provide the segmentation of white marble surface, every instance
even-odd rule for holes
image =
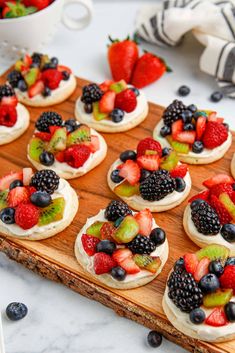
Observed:
[[[73,292],[62,286],[40,278],[17,264],[12,262],[0,254],[0,275],[1,281],[0,308],[3,312],[8,303],[12,301],[21,301],[27,304],[30,313],[23,321],[15,323],[10,322],[4,317],[3,323],[6,343],[6,353],[87,353],[91,352],[102,353],[108,352],[119,353],[123,351],[127,353],[146,353],[154,350],[146,345],[147,329],[132,322],[116,316],[112,311]],[[105,57],[106,53],[107,35],[123,37],[128,33],[132,33],[134,20],[136,12],[145,1],[112,1],[95,1],[95,16],[91,25],[86,29],[80,32],[70,32],[61,25],[53,41],[46,51],[59,57],[61,61],[71,67],[78,76],[97,81],[102,81],[109,76],[109,72]],[[174,72],[170,74],[166,74],[159,82],[148,87],[145,91],[149,99],[160,104],[167,104],[176,97],[175,91],[182,83],[191,86],[192,92],[185,100],[188,104],[192,102],[201,107],[217,110],[221,116],[225,116],[234,129],[234,101],[227,98],[216,104],[209,101],[209,97],[212,91],[216,90],[217,86],[213,79],[200,72],[198,68],[198,58],[203,48],[192,38],[187,38],[184,44],[176,49],[158,49],[146,44],[142,46],[166,58],[169,65],[173,68]],[[165,340],[158,351],[163,353],[184,353],[182,349]],[[1,66],[0,71],[4,71],[5,67]]]

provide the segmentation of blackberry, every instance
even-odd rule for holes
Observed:
[[[203,295],[201,290],[198,285],[194,279],[192,274],[187,272],[183,267],[177,267],[171,274],[169,278],[167,283],[169,291],[168,294],[169,297],[179,309],[183,312],[189,313],[193,310],[200,307],[203,301]]]
[[[38,130],[44,132],[49,132],[49,126],[61,126],[62,124],[62,118],[58,113],[49,111],[47,112],[43,112],[38,119],[35,125]]]
[[[166,196],[174,191],[176,186],[175,180],[171,177],[168,171],[164,170],[160,170],[153,172],[149,177],[142,182],[140,184],[140,193],[141,195],[144,200],[153,201],[157,201],[162,199]]]
[[[52,193],[57,189],[58,189],[60,177],[52,170],[48,170],[50,169],[46,170],[42,170],[35,173],[31,180],[31,186],[33,186],[39,191],[44,191],[50,194],[54,194]]]
[[[97,84],[93,83],[83,87],[83,91],[81,99],[82,102],[86,104],[92,103],[100,100],[103,95],[103,93],[102,91]]]
[[[186,106],[184,105],[182,101],[176,100],[174,100],[165,110],[163,113],[163,120],[165,125],[170,126],[174,121],[178,120],[181,114],[185,109],[186,111]]]
[[[150,254],[156,249],[156,245],[155,244],[149,237],[143,236],[139,234],[129,243],[127,245],[130,250],[134,253],[141,254],[145,254],[149,255]]]
[[[201,202],[192,203],[191,206],[191,217],[194,224],[197,230],[201,233],[205,235],[213,235],[217,234],[220,230],[221,225],[217,214],[214,210],[206,201],[202,200],[201,201]]]
[[[111,221],[115,222],[119,217],[124,217],[132,214],[132,212],[129,208],[127,204],[121,201],[118,201],[114,200],[110,202],[105,211],[105,218],[109,220],[107,221]]]
[[[11,71],[7,76],[7,79],[10,84],[13,88],[17,88],[18,86],[18,82],[23,79],[23,78],[20,72],[16,70]]]
[[[4,84],[6,85],[1,85],[0,88],[0,99],[4,97],[8,97],[16,95],[15,94],[14,89],[8,84]]]
[[[41,59],[43,55],[39,53],[33,53],[32,57],[31,55],[32,61],[33,63],[38,65],[39,67],[41,63]]]

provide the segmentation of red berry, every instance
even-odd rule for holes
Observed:
[[[162,153],[162,149],[160,143],[152,138],[151,137],[147,137],[139,142],[137,148],[137,157],[144,155],[145,155],[146,151],[156,151],[161,158]]]
[[[63,77],[61,72],[55,69],[48,69],[42,72],[42,80],[46,86],[52,90],[57,89]]]
[[[143,155],[137,158],[137,162],[140,167],[150,171],[154,171],[158,170],[160,162],[160,159],[158,155],[157,154],[153,155],[149,154],[150,155]]]
[[[188,166],[185,164],[181,164],[177,165],[174,169],[170,171],[171,176],[174,178],[178,177],[183,178],[184,178],[188,171]]]
[[[222,184],[233,184],[235,182],[234,179],[226,174],[218,174],[208,179],[203,182],[203,185],[210,189],[211,188],[215,185]]]
[[[99,137],[96,135],[91,135],[91,140],[89,144],[88,145],[89,149],[90,147],[91,153],[94,153],[100,149],[100,144]]]
[[[45,8],[50,5],[50,0],[25,0],[22,2],[26,5],[24,6],[31,6],[35,7],[39,10],[41,10]]]
[[[35,81],[37,82],[31,86],[30,87],[28,91],[28,94],[30,98],[31,98],[37,95],[42,93],[45,87],[43,81],[41,80],[37,80],[39,81]]]
[[[219,197],[221,193],[226,193],[230,196],[232,195],[234,191],[233,192],[233,188],[231,184],[223,183],[224,184],[219,184],[215,185],[210,188],[210,194],[215,196],[218,197]]]
[[[116,263],[111,256],[105,253],[101,252],[100,253],[96,253],[94,256],[94,269],[95,273],[99,275],[102,274],[110,272],[111,269],[116,266]]]
[[[219,218],[221,224],[223,225],[229,223],[232,221],[232,217],[217,197],[218,196],[212,195],[210,197],[210,202],[209,202],[211,206],[216,212]]]
[[[199,282],[202,277],[209,273],[209,269],[210,259],[206,257],[202,258],[204,259],[201,259],[196,268],[194,275],[194,279]]]
[[[211,326],[218,327],[224,326],[228,324],[228,322],[225,314],[223,308],[217,307],[219,308],[215,308],[210,315],[206,318],[205,323],[206,324]]]
[[[174,139],[179,142],[190,144],[193,144],[195,142],[196,136],[196,132],[194,131],[182,131],[184,132],[179,132],[175,137]]]
[[[139,225],[139,234],[146,236],[149,236],[151,232],[152,228],[152,223],[153,219],[152,214],[149,209],[145,209],[135,214],[134,218],[135,218]]]
[[[235,294],[235,265],[226,265],[223,274],[219,277],[221,287],[225,289],[233,289],[234,296]]]
[[[129,249],[125,248],[121,248],[117,250],[112,254],[112,256],[114,260],[118,265],[126,259],[132,257],[132,253]]]
[[[8,206],[13,207],[14,207],[20,204],[20,203],[27,202],[29,201],[29,197],[30,195],[28,190],[27,187],[18,186],[9,191],[7,200],[8,204]]]
[[[115,108],[119,108],[128,113],[132,112],[136,107],[137,105],[137,101],[135,93],[130,89],[127,89],[123,91],[116,95],[115,104]]]
[[[227,140],[228,136],[228,132],[226,128],[223,124],[217,123],[218,122],[209,121],[206,126],[205,132],[204,132],[202,140],[205,147],[205,148],[212,149],[217,147],[224,143]]]
[[[0,190],[2,191],[9,188],[10,184],[15,180],[19,180],[23,181],[23,173],[21,172],[12,172],[6,175],[1,178],[0,179]]]
[[[90,153],[90,148],[87,146],[82,144],[78,144],[70,147],[66,150],[64,154],[65,160],[70,166],[74,168],[78,168],[84,165],[84,164],[89,157],[91,152]]]
[[[104,92],[107,92],[109,89],[110,85],[114,83],[114,81],[110,80],[106,80],[99,85],[100,89]]]
[[[128,274],[135,274],[139,272],[140,272],[140,268],[137,266],[132,258],[127,258],[121,262],[120,265]]]
[[[172,132],[172,138],[175,140],[178,134],[183,131],[183,121],[180,119],[174,122],[173,123],[171,128]]]
[[[124,178],[132,185],[134,185],[139,181],[140,177],[140,169],[137,163],[132,160],[128,160],[124,163],[123,163],[119,173],[120,176]]]
[[[16,106],[18,102],[18,100],[16,96],[14,95],[15,96],[10,96],[6,97],[6,96],[1,99],[1,105],[8,105],[13,107],[17,107]]]
[[[96,237],[90,235],[84,234],[83,234],[81,238],[81,240],[83,247],[85,251],[89,256],[93,256],[96,252],[96,245],[101,241]]]
[[[65,151],[59,151],[61,152],[57,152],[55,155],[55,159],[59,162],[61,163],[65,162]]]
[[[10,105],[0,105],[0,125],[10,127],[14,126],[17,120],[17,112],[15,107]]]
[[[20,203],[16,209],[15,214],[15,221],[17,225],[26,230],[31,228],[37,224],[39,219],[40,212],[38,208],[34,205],[31,203]]]
[[[206,190],[200,193],[195,195],[188,200],[189,204],[190,203],[199,198],[206,201],[208,200],[210,193],[210,191],[208,190]]]
[[[202,137],[204,133],[206,128],[206,124],[207,122],[206,117],[202,116],[201,116],[197,119],[196,126],[196,130],[197,140],[201,140]]]
[[[186,271],[192,274],[194,274],[198,265],[199,262],[196,255],[197,254],[189,253],[185,255],[184,256],[184,262]]]
[[[115,104],[115,100],[116,94],[114,91],[107,91],[102,97],[100,101],[99,102],[99,108],[100,112],[105,113],[111,113],[114,108]]]
[[[102,239],[112,240],[113,242],[113,238],[112,236],[116,230],[116,229],[113,224],[114,223],[109,222],[105,222],[102,226],[100,230],[101,238]]]
[[[39,138],[44,141],[50,141],[51,137],[51,134],[46,132],[35,132],[35,136]]]

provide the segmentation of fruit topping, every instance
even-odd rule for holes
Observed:
[[[160,159],[158,155],[156,154],[146,154],[148,155],[143,155],[138,157],[137,160],[137,164],[138,162],[139,167],[146,169],[144,170],[154,171],[158,170],[159,166]]]
[[[136,152],[132,150],[127,150],[123,152],[122,152],[119,157],[120,159],[123,163],[127,161],[127,160],[131,160],[135,161],[137,157]]]
[[[213,185],[215,186],[210,187],[210,195],[213,195],[219,198],[220,194],[225,193],[226,193],[231,197],[233,194],[233,188],[232,184],[222,183],[218,184]]]
[[[207,308],[213,308],[219,306],[223,306],[229,302],[233,295],[233,293],[232,289],[228,289],[224,290],[219,289],[215,292],[210,294],[206,294],[203,298],[203,305]]]
[[[201,153],[203,151],[204,147],[203,143],[201,142],[203,141],[195,141],[192,146],[192,152],[197,153]]]
[[[98,242],[100,243],[97,243],[96,248],[96,252],[103,252],[107,254],[112,255],[115,250],[116,250],[116,246],[115,242],[111,241],[107,239],[105,239]]]
[[[232,218],[234,221],[235,219],[235,205],[231,199],[228,194],[224,193],[222,193],[221,195],[220,193],[219,200]]]
[[[184,191],[186,187],[186,183],[183,178],[178,177],[176,178],[175,179],[175,191],[179,192],[183,192]]]
[[[11,184],[10,183],[9,190],[11,190],[17,187],[22,186],[23,186],[23,182],[20,180],[16,180],[18,179],[14,180]]]
[[[196,268],[195,272],[193,273],[194,275],[194,279],[198,282],[200,281],[202,277],[203,277],[210,272],[209,271],[210,259],[206,257],[202,258],[204,259],[201,259]]]
[[[196,255],[192,253],[187,253],[189,254],[184,255],[184,266],[187,272],[193,274],[195,273],[197,268],[199,264],[199,263],[198,259]]]
[[[131,160],[127,160],[126,162],[121,165],[119,175],[130,183],[130,185],[134,186],[139,180],[140,178],[140,169],[137,163]]]
[[[10,127],[14,126],[17,120],[17,112],[15,107],[11,105],[1,105],[0,108],[0,125],[8,127]]]
[[[229,254],[229,249],[224,246],[216,244],[211,244],[197,251],[196,255],[197,255],[198,260],[200,260],[205,257],[209,258],[211,261],[218,260],[224,261],[228,258]]]
[[[86,234],[91,235],[100,239],[101,237],[101,229],[104,224],[104,222],[99,221],[95,221],[94,223],[89,226],[86,230]]]
[[[235,302],[230,302],[226,304],[224,309],[226,317],[229,322],[233,322],[234,324],[235,320]]]
[[[189,316],[190,320],[192,323],[197,325],[201,324],[205,321],[206,315],[204,311],[200,308],[195,308],[197,309],[193,309],[190,313]]]
[[[117,82],[113,82],[111,81],[109,86],[107,90],[109,89],[110,90],[116,92],[114,93],[119,93],[126,89],[127,87],[126,81],[123,79]],[[102,87],[101,88],[102,90]]]
[[[115,109],[114,108],[110,114],[110,116],[111,120],[115,123],[118,123],[122,121],[124,117],[125,113],[122,109],[116,108]]]
[[[119,265],[125,260],[132,257],[132,254],[130,250],[126,248],[121,248],[117,250],[113,253],[112,257],[117,264]]]
[[[63,219],[64,210],[65,206],[65,201],[63,197],[59,197],[54,199],[53,199],[49,206],[40,209],[39,226],[41,226],[49,224],[53,222],[56,222],[62,219]]]
[[[152,230],[150,234],[150,238],[151,240],[156,246],[157,247],[161,245],[165,242],[166,238],[166,235],[164,230],[160,228],[156,228],[152,229]]]
[[[93,83],[83,87],[82,95],[81,100],[83,103],[88,104],[99,101],[102,98],[103,94],[102,90],[100,88],[97,84]]]
[[[84,165],[84,164],[88,159],[90,155],[90,149],[88,146],[81,144],[77,144],[79,145],[74,145],[70,147],[65,151],[64,156],[65,160],[67,164],[74,168],[78,168]]]
[[[220,222],[217,214],[214,210],[206,201],[202,200],[198,203],[199,202],[196,203],[197,199],[191,203],[191,217],[194,224],[199,233],[201,233],[205,235],[214,235],[219,233],[220,229]]]
[[[116,230],[112,235],[116,243],[121,244],[129,243],[130,242],[135,238],[139,231],[139,225],[138,223],[133,216],[129,215],[127,215]]]
[[[27,188],[26,187],[18,186],[9,191],[7,201],[8,202],[8,206],[13,207],[15,207],[19,205],[21,203],[30,201],[29,200],[29,196],[30,196]]]
[[[112,269],[112,268],[116,266],[116,263],[111,256],[105,253],[99,252],[101,253],[96,253],[94,256],[94,270],[97,275],[99,275],[107,273],[111,271]]]
[[[170,174],[172,178],[178,178],[176,177],[183,178],[186,176],[186,175],[188,171],[188,166],[185,164],[181,164],[177,165],[174,169],[170,171]]]
[[[139,157],[145,155],[147,151],[153,151],[157,152],[157,153],[161,158],[162,153],[162,149],[160,143],[152,138],[148,137],[139,142],[137,146],[137,156]]]
[[[54,165],[53,164],[55,160],[53,153],[45,151],[44,151],[40,154],[39,158],[39,162],[43,165],[48,166]]]
[[[21,180],[22,182],[23,177],[22,172],[12,172],[6,175],[1,178],[0,179],[0,190],[4,191],[4,190],[9,188],[11,183],[16,180]]]
[[[56,129],[54,133],[53,133],[49,142],[47,146],[47,149],[49,152],[62,151],[66,149],[67,130],[66,129],[65,127],[61,127],[57,129]]]
[[[59,186],[59,181],[60,179],[58,175],[52,170],[42,170],[35,173],[31,180],[31,186],[33,186],[39,191],[44,191],[50,194],[53,194],[55,190],[57,190]]]
[[[133,259],[135,263],[139,268],[144,269],[153,273],[156,273],[159,269],[161,265],[161,261],[159,257],[154,257],[147,255],[145,255],[135,254],[133,258]]]
[[[62,118],[58,113],[54,112],[47,111],[47,112],[42,113],[36,122],[35,127],[36,125],[36,129],[42,132],[50,132],[49,127],[52,126],[59,126],[59,128],[62,124]]]
[[[227,325],[228,322],[225,314],[223,308],[217,307],[219,308],[215,308],[210,315],[206,318],[205,323],[206,324],[210,326],[217,327],[219,327]]]
[[[217,122],[209,121],[206,126],[205,132],[204,132],[202,140],[203,143],[206,148],[212,149],[217,147],[224,143],[227,140],[228,136],[228,132],[225,126],[224,125]]]
[[[230,214],[221,202],[215,195],[211,195],[210,198],[210,203],[211,207],[215,210],[217,214],[221,225],[223,225],[230,222],[232,219],[231,215]]]
[[[152,214],[149,209],[145,209],[139,212],[134,215],[135,220],[138,222],[139,226],[139,234],[146,236],[148,236],[150,233],[151,232],[153,219]]]
[[[15,223],[20,227],[26,230],[31,228],[37,224],[39,220],[39,210],[36,206],[31,203],[27,202],[29,203],[20,203],[16,209],[15,212]]]
[[[171,151],[170,154],[169,154],[164,158],[163,159],[160,164],[160,168],[168,171],[172,171],[177,165],[179,160],[178,159],[177,155],[175,151]]]
[[[109,221],[115,221],[120,217],[124,217],[132,214],[132,212],[127,204],[122,201],[118,201],[114,200],[110,202],[105,211],[105,218]]]
[[[32,176],[33,176],[33,172],[32,168],[23,168],[23,185],[28,186],[30,184]]]
[[[90,129],[88,126],[82,125],[79,127],[74,131],[70,133],[67,137],[67,146],[75,145],[78,144],[86,142],[91,142]]]
[[[59,87],[59,85],[63,77],[61,72],[55,69],[48,69],[44,71],[43,70],[41,77],[42,80],[45,86],[52,90],[53,90]]]
[[[208,179],[203,182],[203,185],[210,189],[211,188],[216,185],[217,186],[219,184],[234,184],[234,179],[226,174],[218,174]]]
[[[215,292],[220,286],[220,283],[218,277],[214,274],[209,273],[207,274],[201,278],[199,282],[199,286],[203,293],[206,294]]]
[[[117,266],[112,268],[110,273],[112,277],[116,280],[120,281],[124,281],[126,277],[126,272],[121,266]]]
[[[223,238],[227,241],[231,243],[234,243],[235,241],[235,225],[233,224],[227,223],[229,224],[224,224],[223,227],[222,227],[220,232]]]
[[[33,193],[32,193],[30,197],[30,200],[35,206],[43,208],[49,206],[52,201],[51,195],[44,191],[37,191]]]
[[[233,289],[233,293],[235,296],[235,265],[227,265],[224,270],[223,274],[221,275],[219,279],[221,287],[227,289]]]
[[[186,110],[186,106],[184,105],[182,101],[176,100],[174,100],[165,110],[163,113],[163,118],[162,116],[165,125],[170,126],[171,126],[173,122],[179,119],[182,112]]]
[[[7,208],[3,208],[0,212],[0,218],[3,223],[8,224],[14,224],[15,222],[15,210],[14,208],[6,207]]]
[[[115,104],[115,108],[118,108],[128,113],[132,112],[136,107],[137,105],[137,101],[135,93],[130,89],[127,89],[121,92],[116,95]]]
[[[135,254],[146,254],[148,255],[152,253],[156,248],[156,246],[154,242],[148,237],[138,234],[131,242],[127,245],[130,250]]]
[[[36,83],[31,86],[28,90],[28,94],[29,98],[33,98],[35,96],[43,93],[45,89],[45,86],[42,80],[38,80]]]
[[[208,190],[206,190],[200,193],[195,195],[188,200],[189,203],[193,203],[192,202],[199,199],[200,200],[208,201],[209,195],[210,195],[210,191]]]
[[[99,102],[99,111],[102,113],[107,113],[107,114],[112,112],[114,108],[115,104],[116,93],[113,91],[107,91],[102,97]]]
[[[164,170],[159,170],[154,172],[149,176],[149,177],[142,182],[140,184],[140,189],[139,187],[140,193],[141,195],[144,200],[153,201],[157,201],[162,199],[166,197],[167,195],[172,193],[175,189],[175,181],[170,175],[168,171]]]
[[[209,267],[209,272],[214,274],[218,277],[219,277],[223,274],[224,268],[221,261],[219,260],[214,260],[210,262]]]
[[[98,121],[102,120],[108,117],[108,115],[109,114],[100,112],[99,106],[99,102],[95,102],[93,103],[92,104],[92,108],[94,119]],[[85,111],[87,111],[87,105],[84,106]],[[111,114],[112,114],[114,110],[110,113]],[[122,120],[121,118],[120,122]],[[113,121],[113,118],[112,119]]]
[[[139,184],[133,185],[135,186],[130,185],[127,181],[125,181],[123,182],[114,188],[114,191],[118,196],[123,197],[130,197],[139,193]],[[123,181],[123,178],[122,179]]]
[[[100,233],[101,239],[106,239],[113,240],[113,235],[116,230],[116,228],[113,224],[112,222],[104,222],[102,225],[101,230],[100,228]]]
[[[9,320],[10,319],[12,321],[17,321],[22,319],[27,315],[28,311],[28,309],[26,305],[22,303],[18,302],[13,302],[9,304],[6,309],[6,314]]]
[[[37,137],[34,137],[30,140],[28,149],[29,157],[37,162],[40,162],[40,156],[44,151],[45,143],[41,139]]]
[[[6,207],[7,207],[7,198],[8,194],[7,190],[3,190],[5,191],[0,191],[0,210],[1,210]]]
[[[202,116],[199,116],[196,123],[196,136],[197,140],[199,140],[200,141],[206,129],[207,120],[206,117]]]
[[[84,251],[90,256],[93,256],[96,252],[96,248],[97,244],[101,241],[98,238],[91,235],[85,234],[83,234],[81,238],[81,240],[83,247]]]

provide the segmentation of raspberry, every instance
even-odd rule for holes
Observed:
[[[59,85],[63,77],[61,72],[55,69],[48,69],[44,71],[43,70],[42,77],[42,81],[44,82],[45,86],[52,90],[58,88]]]
[[[231,184],[227,184],[225,183],[223,184],[219,184],[212,186],[210,190],[210,194],[216,196],[218,198],[222,193],[226,193],[231,197],[234,191],[233,192],[233,188]]]
[[[127,89],[117,94],[115,101],[115,108],[119,108],[128,113],[132,112],[136,107],[137,105],[137,101],[135,93],[130,89]]]
[[[137,157],[144,155],[145,155],[146,151],[148,150],[152,151],[156,151],[161,158],[162,153],[162,149],[160,143],[150,137],[148,138],[146,138],[140,141],[137,147]]]
[[[184,178],[187,173],[188,169],[187,165],[185,164],[181,164],[177,166],[172,170],[170,172],[171,177],[175,178],[177,177]]]
[[[223,205],[215,195],[211,195],[210,198],[210,203],[211,207],[215,210],[217,214],[221,224],[222,225],[229,223],[232,219],[232,218],[226,209]]]
[[[228,132],[226,128],[223,124],[211,121],[209,121],[206,126],[206,129],[203,136],[202,141],[204,145],[205,148],[212,149],[219,146],[225,142],[227,140],[228,136]]]
[[[5,126],[10,127],[14,126],[17,120],[17,112],[15,107],[14,106],[6,105],[1,105],[0,108],[0,125],[1,125]]]
[[[224,270],[224,272],[220,278],[219,277],[220,283],[222,288],[229,289],[229,288],[233,289],[233,293],[235,294],[235,265],[227,265]]]
[[[15,212],[15,221],[17,225],[26,230],[31,228],[37,224],[39,219],[39,215],[40,213],[37,207],[30,203],[21,203],[23,204],[19,204]]]
[[[66,150],[64,156],[65,156],[65,160],[71,167],[76,168],[83,166],[83,165],[89,157],[91,152],[90,153],[90,149],[88,146],[80,144],[79,144],[71,147]]]

